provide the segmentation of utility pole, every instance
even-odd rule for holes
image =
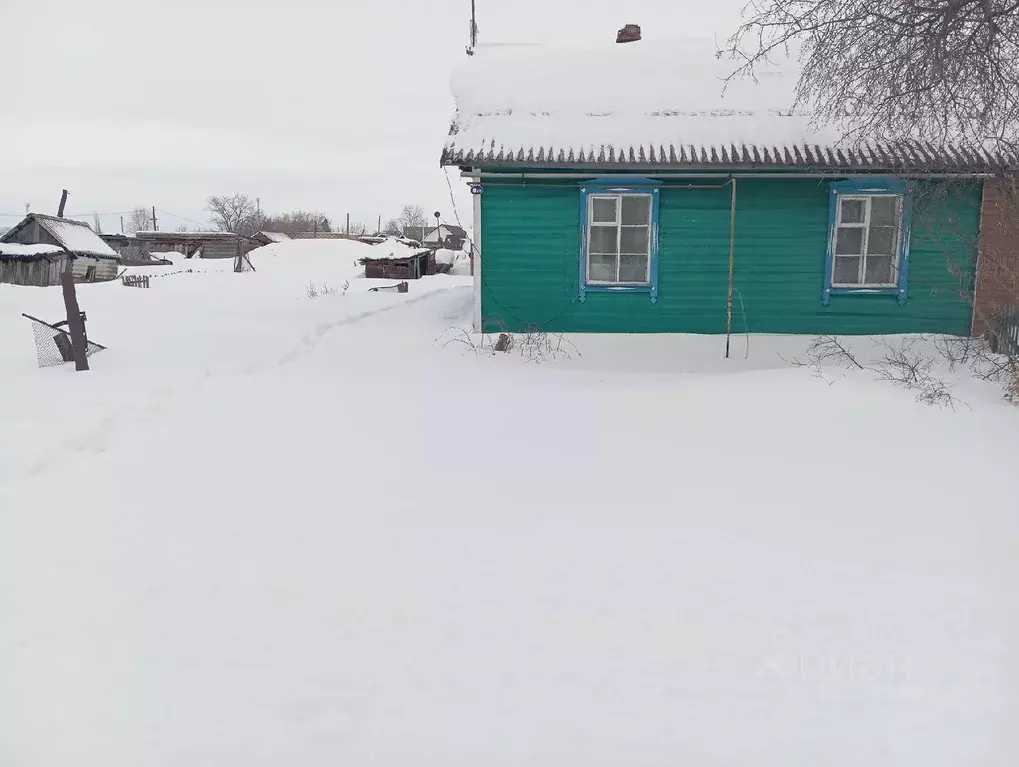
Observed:
[[[84,325],[77,299],[72,266],[74,256],[69,253],[61,278],[62,290],[76,371],[89,371]],[[68,191],[63,189],[57,213],[57,218],[63,218],[66,203],[68,196]]]
[[[377,236],[381,236],[381,220],[382,218],[381,213],[378,218],[378,225],[376,234]]]
[[[121,233],[123,234],[125,233],[124,220],[123,216],[120,216],[120,223]]]
[[[154,206],[152,206],[152,215],[151,217],[153,225],[153,231],[158,231],[157,221],[156,214],[156,210]]]
[[[346,215],[346,238],[349,239],[350,235],[350,215],[348,212]]]

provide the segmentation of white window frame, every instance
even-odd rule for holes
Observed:
[[[832,271],[830,277],[832,289],[889,289],[898,287],[902,255],[903,215],[905,200],[902,194],[839,194],[837,203],[835,225],[832,232]],[[892,281],[884,283],[869,283],[865,282],[872,203],[874,198],[894,198],[897,202],[895,226],[896,230],[892,253],[875,254],[875,257],[887,258],[891,254],[892,262]],[[862,229],[861,254],[837,254],[838,234],[840,229]],[[860,260],[857,282],[848,283],[835,281],[838,258],[855,258]],[[853,222],[843,223],[842,218],[843,206],[846,201],[863,201],[864,219],[861,223]]]
[[[586,284],[597,286],[647,286],[651,284],[652,236],[654,209],[653,194],[640,192],[636,193],[592,193],[587,196],[587,234],[586,251],[587,255]],[[619,281],[621,265],[621,234],[624,227],[634,228],[643,227],[647,229],[645,245],[646,263],[644,281]],[[591,279],[591,239],[594,227],[605,228],[612,226],[616,228],[616,279],[611,281]],[[622,199],[627,197],[645,198],[647,202],[648,220],[647,224],[635,225],[622,225]],[[614,222],[594,222],[594,200],[612,199],[616,201],[616,213]]]

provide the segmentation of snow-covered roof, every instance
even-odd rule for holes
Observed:
[[[3,240],[13,242],[24,226],[35,220],[67,252],[103,258],[118,259],[118,253],[112,249],[84,222],[40,214],[32,213],[3,236]]]
[[[754,77],[725,81],[739,63],[718,56],[711,40],[674,40],[613,44],[574,50],[536,45],[482,47],[455,70],[450,80],[458,111],[442,154],[442,164],[492,166],[630,167],[771,166],[803,165],[836,167],[971,166],[990,160],[984,155],[933,147],[915,142],[847,144],[842,126],[816,124],[810,105],[796,102],[799,66],[791,59],[759,69]]]
[[[460,252],[448,249],[440,248],[435,251],[435,262],[438,264],[453,264]]]
[[[110,248],[86,223],[69,219],[38,216],[39,223],[59,242],[70,252],[109,258],[118,258],[117,252]]]
[[[138,240],[155,241],[168,241],[193,242],[197,240],[234,240],[241,239],[242,235],[230,232],[218,231],[186,231],[182,232],[148,231],[138,231],[135,236]]]
[[[362,257],[366,260],[404,259],[428,253],[430,249],[412,246],[404,242],[399,238],[390,236],[378,244],[372,246]]]
[[[257,233],[272,243],[277,243],[293,239],[288,234],[281,232],[261,231]]]
[[[453,225],[442,224],[439,228],[442,237],[447,237],[451,235],[456,236],[464,236],[465,232],[461,227]],[[437,234],[437,229],[433,227],[424,236],[423,242],[438,242],[439,238]]]
[[[63,249],[57,246],[46,244],[36,244],[4,243],[0,242],[0,256],[27,259],[63,253]]]

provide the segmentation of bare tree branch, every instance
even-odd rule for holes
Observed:
[[[817,121],[842,126],[848,138],[879,140],[913,138],[929,142],[985,146],[1008,156],[1015,156],[1019,142],[1019,0],[888,0],[879,4],[866,0],[752,0],[744,11],[744,21],[724,49],[740,65],[733,77],[749,75],[773,56],[791,54],[800,59],[802,70],[797,92],[798,102],[811,105]]]

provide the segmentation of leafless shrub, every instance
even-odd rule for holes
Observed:
[[[1019,357],[1011,355],[993,352],[987,344],[982,344],[970,362],[970,368],[977,377],[983,380],[995,383],[1002,386],[1004,399],[1013,404],[1019,405]]]
[[[982,353],[986,346],[984,340],[967,336],[959,337],[943,336],[935,339],[934,346],[941,357],[948,365],[950,370],[954,372],[957,366],[971,364]]]
[[[805,360],[797,358],[785,361],[795,366],[810,369],[814,375],[829,384],[834,383],[824,375],[824,365],[833,365],[876,373],[879,378],[915,392],[917,401],[927,404],[954,408],[958,400],[953,396],[951,387],[942,379],[935,375],[935,360],[932,356],[925,354],[920,346],[921,338],[908,338],[896,346],[887,341],[881,342],[885,353],[874,364],[865,366],[858,359],[836,335],[817,336],[808,348]],[[963,350],[946,342],[938,348],[941,353],[959,361],[972,358],[975,346],[967,347]]]
[[[881,379],[915,392],[917,402],[955,409],[956,400],[953,395],[951,387],[942,379],[933,374],[935,360],[918,348],[918,338],[904,339],[898,346],[886,342],[882,343],[885,353],[876,363],[872,369]]]
[[[834,335],[822,335],[814,338],[806,353],[806,362],[796,358],[789,362],[799,367],[808,367],[818,370],[826,364],[832,364],[842,367],[855,368],[861,370],[865,369],[839,338]]]

